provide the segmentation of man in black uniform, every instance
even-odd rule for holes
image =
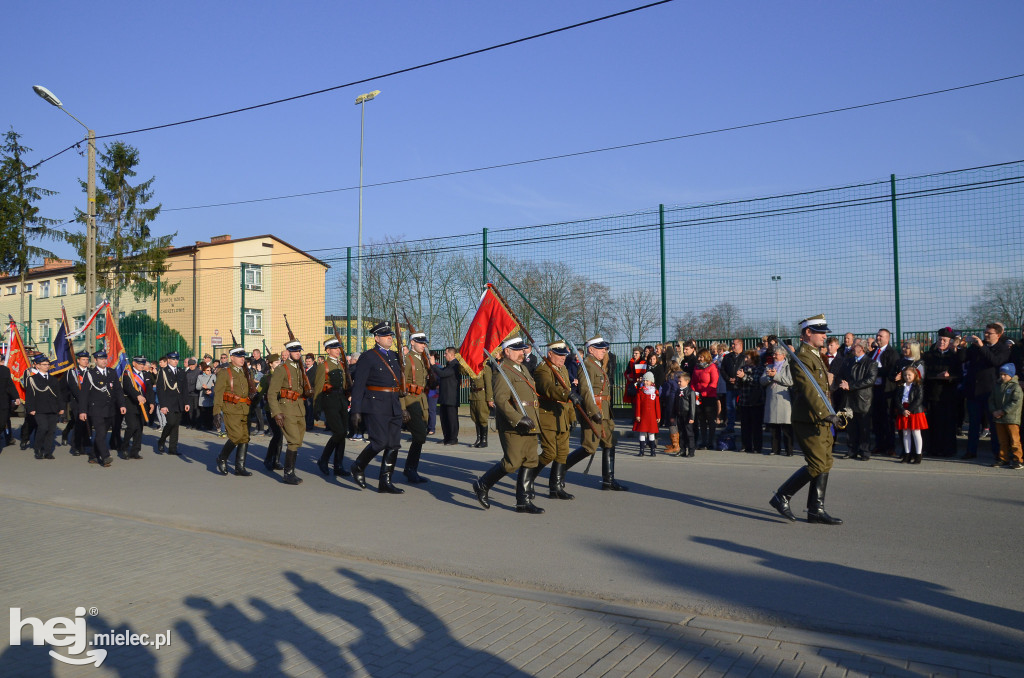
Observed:
[[[126,426],[120,449],[125,459],[142,459],[140,452],[142,439],[143,411],[147,419],[153,412],[155,407],[152,383],[146,378],[145,367],[148,360],[143,356],[138,356],[133,359],[132,364],[125,369],[122,375],[121,384],[126,400],[126,412],[124,419]]]
[[[438,404],[443,434],[443,445],[458,445],[459,423],[458,415],[459,401],[459,390],[461,379],[461,370],[456,359],[457,351],[452,347],[447,347],[445,351],[446,365],[442,367],[434,364],[433,369],[439,379],[438,396]]]
[[[61,400],[59,381],[55,378],[50,378],[47,374],[51,366],[47,355],[39,354],[34,359],[36,374],[29,376],[26,382],[26,413],[34,416],[36,421],[35,459],[54,459],[53,452],[58,418],[64,411]]]
[[[156,450],[158,454],[164,451],[165,441],[169,441],[168,454],[177,455],[178,431],[183,414],[191,411],[187,399],[187,391],[186,376],[183,371],[178,369],[180,355],[176,352],[171,352],[166,357],[168,365],[158,373],[156,389],[161,411],[166,417],[166,423],[160,436]]]
[[[326,426],[332,435],[323,450],[318,463],[319,470],[326,476],[330,474],[331,469],[328,465],[333,455],[333,472],[335,476],[346,476],[350,474],[343,467],[348,418],[347,367],[341,359],[342,348],[340,343],[335,337],[323,343],[327,356],[326,360],[318,366],[313,381],[313,395],[315,414],[323,413]]]
[[[61,444],[69,444],[69,437],[73,436],[74,440],[71,451],[72,456],[78,456],[82,453],[85,443],[89,436],[88,424],[80,421],[77,416],[76,408],[82,380],[89,363],[89,352],[83,350],[76,354],[76,366],[68,370],[64,375],[62,381],[62,391],[66,410],[68,414],[68,420],[61,437]]]
[[[11,407],[20,404],[19,394],[16,388],[9,368],[5,365],[0,364],[0,451],[12,442],[8,430],[10,419]]]
[[[123,415],[126,411],[124,394],[115,370],[109,369],[107,365],[108,360],[106,351],[100,350],[93,354],[97,366],[86,371],[76,410],[81,421],[91,420],[93,428],[93,443],[89,458],[89,463],[98,464],[108,468],[111,464],[107,438],[116,410]]]
[[[383,321],[370,328],[376,345],[359,356],[354,373],[351,409],[354,414],[354,422],[357,428],[364,422],[369,443],[350,468],[353,480],[362,488],[366,487],[364,472],[367,464],[379,453],[383,453],[377,490],[382,493],[402,494],[404,490],[393,485],[391,480],[399,449],[402,423],[411,415],[401,407],[400,365],[397,354],[390,350],[394,339],[394,332],[387,321]]]

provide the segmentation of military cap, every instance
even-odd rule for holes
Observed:
[[[323,345],[325,349],[336,348],[341,348],[341,343],[336,338],[332,338],[325,341]]]
[[[568,356],[570,352],[564,341],[558,340],[547,345],[548,352],[560,356]]]
[[[938,332],[938,337],[942,338],[943,337],[952,339],[955,335],[951,327],[943,327]]]
[[[246,356],[246,350],[242,347],[235,347],[229,350],[229,356],[238,356],[242,357]]]
[[[135,356],[132,360],[133,363],[146,364],[148,361],[146,357],[141,355],[139,356]]]
[[[370,333],[375,336],[379,337],[388,336],[394,336],[394,332],[391,327],[388,321],[384,320],[370,328]]]
[[[300,352],[303,350],[300,342],[296,340],[297,341],[291,341],[285,344],[285,350],[292,352]]]
[[[609,343],[600,336],[596,336],[588,340],[585,344],[585,348],[605,349],[609,348]]]
[[[41,353],[33,357],[33,361],[35,364],[48,363],[50,362],[48,356]]]
[[[98,359],[101,358],[107,358],[108,356],[106,351],[101,349],[93,353],[93,357]]]
[[[417,332],[410,335],[410,341],[424,344],[428,343],[425,333],[421,332]]]
[[[167,359],[176,359],[174,360],[180,359],[180,354],[175,351],[171,351],[173,352],[169,352],[166,356]]]
[[[818,314],[818,315],[807,318],[801,321],[800,326],[800,330],[808,329],[816,333],[827,333],[832,332],[828,326],[824,314]]]
[[[266,361],[267,359],[268,364],[274,362],[279,361],[280,359],[280,355],[275,353],[271,353],[266,356]]]
[[[504,341],[501,345],[503,349],[512,350],[525,350],[527,346],[520,337],[514,336]]]
[[[90,356],[89,352],[85,350],[83,350],[76,353],[76,358],[89,358]]]

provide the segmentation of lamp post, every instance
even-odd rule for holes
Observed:
[[[361,106],[360,144],[359,167],[359,198],[357,261],[358,278],[357,295],[357,340],[360,353],[364,349],[363,302],[363,252],[362,248],[363,226],[362,222],[363,208],[363,152],[365,113],[365,103],[372,100],[380,94],[380,90],[375,90],[356,97],[355,104]]]
[[[780,331],[779,293],[779,287],[782,278],[781,275],[772,275],[770,280],[774,283],[775,289],[776,313],[776,335],[777,337],[781,336]]]
[[[95,306],[96,284],[96,242],[97,238],[95,217],[96,209],[96,185],[95,180],[96,170],[95,165],[96,159],[95,132],[67,110],[59,99],[53,93],[43,86],[35,85],[33,89],[36,94],[52,105],[58,107],[86,129],[88,145],[87,164],[87,213],[86,254],[86,316],[92,313]],[[90,325],[86,335],[86,348],[91,351],[95,348],[95,328]]]

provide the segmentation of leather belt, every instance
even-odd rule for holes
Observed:
[[[471,392],[480,392],[485,390],[485,388],[483,387],[471,387]]]
[[[539,407],[538,401],[521,401],[521,402],[524,407],[529,406],[531,406],[535,408]]]
[[[609,397],[607,396],[594,396],[596,402],[599,404],[603,403],[604,401],[609,399]]]
[[[401,387],[390,387],[370,386],[366,386],[367,390],[379,392],[396,393],[401,393]]]

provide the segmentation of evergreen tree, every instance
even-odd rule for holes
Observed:
[[[23,156],[32,150],[20,144],[21,137],[13,128],[5,133],[0,151],[0,173],[5,179],[0,188],[0,271],[19,274],[21,302],[18,321],[24,325],[25,307],[24,285],[30,264],[45,258],[55,256],[53,252],[36,244],[43,240],[66,241],[66,232],[54,227],[58,221],[40,216],[37,204],[43,197],[55,195],[55,191],[31,185],[38,177],[23,160]]]
[[[153,196],[154,177],[133,186],[128,181],[137,175],[136,169],[141,157],[137,148],[120,141],[106,144],[99,158],[96,195],[97,240],[96,247],[96,264],[97,286],[110,298],[113,314],[117,317],[122,294],[129,290],[137,300],[157,293],[157,275],[166,271],[166,257],[175,233],[154,237],[150,225],[159,213],[161,205],[147,206]],[[83,232],[69,236],[83,262],[86,258],[86,237]],[[76,208],[76,221],[87,224],[87,214]],[[76,267],[76,278],[84,282],[84,264]],[[163,293],[173,292],[173,286],[161,285]],[[84,191],[88,183],[80,180]]]

